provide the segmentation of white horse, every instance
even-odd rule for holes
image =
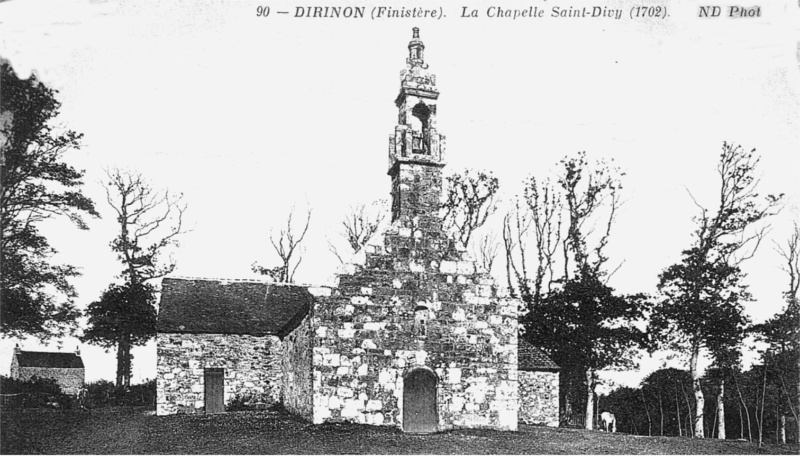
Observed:
[[[603,412],[600,417],[605,431],[607,432],[616,432],[616,420],[614,414],[607,412]],[[609,430],[610,427],[610,431]]]

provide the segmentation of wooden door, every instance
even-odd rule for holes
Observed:
[[[221,413],[225,411],[224,406],[224,369],[220,368],[206,368],[204,377],[205,393],[205,414],[217,413]]]
[[[403,403],[403,431],[411,433],[427,433],[436,432],[438,427],[438,416],[436,392],[437,380],[436,376],[431,370],[419,368],[413,370],[407,374],[404,380]]]

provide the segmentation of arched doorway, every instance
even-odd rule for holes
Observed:
[[[404,377],[403,392],[403,431],[411,433],[427,433],[436,432],[438,427],[437,399],[436,395],[437,379],[435,373],[426,368],[415,368]]]

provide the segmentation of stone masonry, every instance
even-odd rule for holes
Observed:
[[[281,401],[281,367],[282,349],[281,342],[277,336],[260,336],[225,334],[166,334],[157,334],[157,415],[179,413],[202,413],[204,409],[204,373],[206,368],[225,368],[224,390],[225,404],[237,397],[269,405]]]
[[[281,380],[283,405],[289,412],[311,421],[313,420],[313,411],[312,352],[313,335],[311,327],[311,315],[308,315],[298,327],[282,340],[283,346],[281,364]]]
[[[389,141],[389,168],[392,200],[391,221],[336,277],[334,285],[316,287],[245,281],[164,278],[158,325],[158,414],[203,412],[206,395],[220,401],[219,372],[210,372],[209,392],[204,391],[204,369],[224,369],[224,404],[236,397],[256,397],[263,403],[282,403],[287,410],[314,423],[343,421],[397,427],[409,432],[430,432],[462,427],[516,430],[518,421],[533,424],[558,425],[558,368],[545,354],[519,339],[517,314],[522,302],[508,296],[486,271],[479,270],[463,248],[444,230],[439,215],[445,160],[445,139],[436,128],[438,91],[435,79],[424,60],[424,46],[415,28],[396,104],[399,120]],[[221,402],[211,402],[213,412]]]
[[[318,297],[314,307],[314,422],[349,421],[379,425],[404,426],[403,380],[416,366],[432,370],[436,375],[436,412],[439,430],[461,427],[483,427],[515,431],[518,417],[517,338],[517,311],[519,302],[504,295],[488,275],[480,270],[443,230],[438,213],[441,196],[444,141],[435,128],[437,89],[422,56],[423,45],[415,31],[406,70],[401,74],[401,90],[396,102],[400,121],[390,142],[390,176],[392,180],[392,224],[382,237],[368,245],[362,264],[350,265],[328,296]]]
[[[85,379],[84,369],[54,368],[28,367],[20,369],[15,377],[12,372],[12,377],[24,381],[28,381],[35,377],[55,380],[64,394],[73,395],[77,395],[80,390],[84,385],[84,377]]]
[[[519,371],[520,421],[526,424],[557,427],[559,423],[559,376],[558,372],[537,371],[539,372]]]
[[[352,275],[340,275],[339,285],[328,298],[320,299],[315,307],[314,388],[314,422],[347,420],[370,424],[402,425],[402,404],[403,378],[414,367],[427,366],[438,376],[437,394],[440,429],[459,427],[489,427],[508,430],[517,429],[518,402],[516,301],[500,295],[490,279],[475,272],[474,263],[467,261],[410,259],[394,262],[388,254],[367,254],[369,263],[391,265],[391,269],[365,268]]]

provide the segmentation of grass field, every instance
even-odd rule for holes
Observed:
[[[668,437],[644,437],[591,431],[522,426],[519,432],[500,432],[484,430],[461,430],[428,435],[409,435],[392,428],[354,425],[314,425],[272,412],[238,412],[216,415],[175,416],[157,417],[150,411],[132,408],[110,408],[81,413],[77,412],[33,409],[2,411],[0,440],[3,454],[21,453],[70,454],[196,454],[270,454],[281,453],[304,454],[332,453],[381,454],[413,453],[422,454],[610,454],[798,454],[798,445],[786,446],[766,445],[760,448],[751,443]]]

